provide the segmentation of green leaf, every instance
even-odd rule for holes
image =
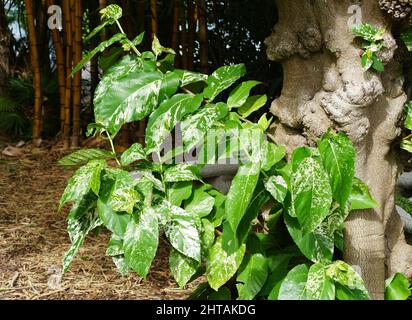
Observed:
[[[185,182],[177,182],[172,184],[168,190],[168,198],[170,203],[176,206],[181,206],[182,202],[185,200],[189,199],[192,193],[192,191],[193,185],[191,181],[187,181]]]
[[[182,138],[186,151],[190,150],[201,143],[206,133],[220,120],[226,117],[228,113],[228,108],[226,104],[222,103],[218,103],[216,104],[208,104],[195,113],[190,115],[184,119],[181,123]]]
[[[126,212],[132,215],[134,206],[141,199],[139,193],[134,189],[136,182],[128,172],[120,169],[111,169],[109,172],[114,181],[111,185],[107,191],[107,203],[114,211],[121,212]],[[101,198],[106,200],[105,195]]]
[[[104,20],[111,19],[115,20],[119,20],[122,16],[122,9],[120,6],[113,4],[111,5],[109,5],[104,8],[100,10],[101,19]]]
[[[72,261],[76,255],[79,249],[82,245],[88,233],[102,224],[95,209],[96,207],[96,197],[92,194],[87,194],[80,198],[73,207],[69,213],[67,225],[67,229],[71,243],[71,247],[65,254],[63,260],[63,272],[67,271]]]
[[[238,86],[231,92],[227,101],[227,106],[228,104],[229,109],[241,107],[246,101],[249,96],[251,89],[260,84],[261,84],[261,82],[255,81],[251,80],[253,81],[247,81],[242,83]]]
[[[103,160],[92,160],[87,164],[76,171],[73,176],[69,179],[68,184],[64,192],[60,201],[60,209],[67,203],[72,201],[76,202],[83,198],[91,190],[97,195],[99,194],[100,186],[100,177],[102,170],[106,167],[106,162]]]
[[[208,194],[205,190],[205,186],[202,186],[195,189],[192,194],[190,198],[185,203],[185,211],[192,214],[197,215],[201,218],[209,215],[213,209],[215,201],[215,198]]]
[[[119,47],[111,47],[104,55],[100,55],[98,58],[98,63],[99,67],[103,70],[103,74],[104,74],[120,59],[123,53],[123,49]]]
[[[178,251],[188,257],[200,262],[201,258],[201,253],[200,236],[197,227],[200,223],[200,221],[198,217],[189,213],[178,207],[172,205],[164,200],[161,210],[170,216],[170,222],[166,227],[165,233],[171,245]]]
[[[99,149],[84,149],[73,152],[69,155],[64,157],[58,161],[58,165],[63,166],[77,166],[86,164],[90,161],[93,160],[106,159],[113,158],[115,155],[111,152],[105,150]]]
[[[112,234],[111,238],[110,238],[108,246],[106,250],[106,255],[111,257],[115,256],[119,256],[124,254],[123,245],[123,239],[114,234]]]
[[[288,191],[286,182],[282,176],[272,176],[266,179],[264,184],[267,191],[272,195],[275,200],[282,204],[283,204],[284,201],[286,197]]]
[[[128,225],[124,238],[124,242],[123,246],[124,250],[124,254],[127,264],[141,277],[146,278],[153,260],[156,254],[159,239],[158,220],[156,214],[152,208],[144,208],[141,212],[138,218],[138,222],[131,220]]]
[[[177,72],[181,74],[181,86],[183,87],[193,83],[202,82],[206,82],[208,78],[208,75],[200,73],[190,71],[186,70],[176,69],[175,72]]]
[[[361,58],[361,64],[364,70],[366,71],[370,69],[371,68],[373,64],[373,60],[370,56],[370,53],[367,51],[365,51]]]
[[[115,181],[111,180],[102,188],[102,192],[97,202],[97,208],[100,218],[107,229],[108,229],[115,234],[120,237],[124,237],[128,223],[131,221],[132,216],[128,214],[124,214],[116,212],[109,203],[112,191],[114,187]]]
[[[152,44],[152,50],[153,52],[156,56],[157,57],[163,53],[163,52],[165,53],[176,54],[174,50],[170,48],[166,48],[161,45],[159,40],[155,34],[154,33],[154,38]]]
[[[276,145],[265,140],[263,143],[262,148],[262,168],[260,168],[264,171],[269,171],[274,165],[278,163],[283,159],[285,158],[286,154],[286,148],[283,146],[276,146]]]
[[[400,146],[402,149],[410,153],[412,153],[412,141],[410,140],[402,140]]]
[[[268,296],[268,300],[278,300],[278,296],[281,283],[286,276],[288,272],[288,268],[289,262],[294,255],[294,254],[285,253],[281,253],[267,258],[267,262],[269,270],[269,275],[267,280],[259,295]]]
[[[336,261],[327,268],[327,276],[333,280],[337,284],[336,289],[336,297],[340,300],[369,300],[370,298],[366,288],[362,279],[349,265],[342,261]]]
[[[265,257],[261,254],[254,254],[243,261],[242,266],[241,266],[236,279],[237,283],[236,287],[237,287],[239,297],[237,298],[240,300],[253,300],[260,291],[264,285],[266,281],[268,274],[268,269]]]
[[[253,113],[257,111],[267,104],[267,96],[265,95],[255,95],[257,96],[252,96],[248,98],[247,99],[243,105],[239,108],[239,112],[242,116],[246,118],[250,116]]]
[[[183,288],[190,280],[196,273],[199,267],[199,262],[187,257],[176,250],[172,249],[169,256],[169,264],[171,273],[174,278],[178,284],[180,288]]]
[[[314,231],[328,215],[332,200],[332,193],[327,174],[319,162],[311,157],[304,159],[292,173],[291,185],[292,209],[298,219],[304,233],[309,233]]]
[[[383,62],[374,54],[372,57],[373,65],[372,63],[372,68],[380,72],[383,72],[385,69]]]
[[[374,208],[378,207],[378,204],[374,198],[372,197],[366,184],[359,179],[355,177],[353,181],[353,184],[350,196],[349,195],[350,209],[351,211],[356,210],[360,210]]]
[[[246,249],[246,245],[244,244],[233,254],[229,255],[223,250],[222,245],[222,238],[220,237],[211,249],[207,261],[207,279],[211,287],[216,291],[226,283],[233,277],[240,266],[242,262]]]
[[[409,27],[407,28],[401,32],[400,36],[401,38],[404,42],[408,50],[408,51],[412,51],[412,27]]]
[[[355,168],[355,162],[356,152],[350,139],[342,132],[335,134],[330,131],[318,142],[318,148],[322,159],[323,165],[329,177],[330,185],[331,185],[333,198],[337,201],[342,208],[344,208],[351,192]]]
[[[393,275],[390,278],[385,281],[385,300],[406,300],[411,296],[412,292],[409,281],[402,273],[397,273]]]
[[[295,267],[288,273],[286,277],[283,281],[280,287],[278,299],[281,300],[307,300],[306,284],[308,277],[309,270],[307,264],[302,264]]]
[[[412,101],[407,101],[409,102],[405,103],[404,110],[404,112],[406,116],[404,124],[404,127],[410,130],[412,130]]]
[[[322,263],[316,263],[310,267],[305,288],[306,289],[306,293],[308,300],[335,300],[335,287],[333,281],[327,276],[325,264],[324,266]]]
[[[350,28],[351,32],[357,36],[362,38],[370,42],[376,42],[383,39],[383,36],[385,32],[385,29],[376,27],[367,23],[363,23],[359,25],[355,25]]]
[[[159,151],[161,146],[164,142],[177,123],[181,121],[185,115],[192,113],[198,109],[202,103],[203,97],[202,95],[183,94],[176,94],[171,98],[163,102],[151,115],[148,122],[145,138],[148,152]]]
[[[159,93],[163,79],[163,75],[158,72],[141,72],[141,62],[137,61],[133,63],[127,64],[122,60],[110,69],[100,82],[95,92],[94,107],[96,122],[106,127],[109,132],[113,135],[117,134],[123,124],[143,119],[152,112],[157,105]]]
[[[285,213],[284,217],[287,228],[291,236],[298,247],[303,254],[310,260],[314,262],[317,262],[325,260],[331,261],[333,256],[334,248],[334,239],[333,235],[329,235],[326,229],[322,227],[320,227],[313,232],[312,233],[304,234],[301,227],[298,222],[297,218],[292,218],[289,214]]]
[[[122,255],[118,256],[113,256],[112,259],[120,275],[124,276],[128,274],[131,270],[131,269],[127,263],[124,256]]]
[[[125,51],[129,51],[132,49],[132,45],[135,46],[136,46],[140,45],[143,41],[145,33],[146,32],[142,32],[137,36],[130,42],[127,40],[128,41],[123,41],[123,50]]]
[[[212,247],[215,241],[215,228],[213,224],[207,219],[202,219],[201,222],[202,222],[201,243],[202,251],[202,255],[207,256],[211,247]]]
[[[95,48],[85,55],[81,60],[73,69],[70,75],[71,76],[80,71],[97,53],[102,52],[107,48],[114,44],[115,43],[120,41],[126,37],[123,33],[119,33],[109,38],[111,39],[102,42]]]
[[[222,67],[217,70],[208,78],[207,83],[207,87],[204,91],[204,97],[212,101],[223,91],[228,88],[235,83],[235,82],[246,74],[246,68],[242,63],[237,65],[227,66]]]
[[[122,166],[126,166],[136,161],[141,160],[145,160],[147,159],[146,154],[143,147],[139,143],[135,143],[123,153],[121,157],[120,162]]]
[[[259,178],[260,172],[260,164],[258,163],[249,162],[249,163],[240,166],[238,172],[234,178],[225,202],[225,213],[227,221],[229,222],[234,233],[236,233],[238,226],[246,212],[251,200]]]
[[[113,20],[107,20],[103,22],[95,28],[92,31],[85,39],[86,42],[90,40],[90,39],[96,35],[107,26],[112,24],[116,22]]]
[[[178,164],[180,165],[176,165],[172,166],[165,170],[164,175],[164,181],[167,182],[177,182],[188,181],[201,180],[200,175],[199,169],[197,166],[189,164]]]
[[[266,132],[270,126],[272,122],[273,118],[272,116],[270,119],[267,119],[267,113],[266,113],[262,115],[258,122],[258,124],[262,129],[262,130]]]

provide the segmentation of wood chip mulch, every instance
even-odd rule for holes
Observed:
[[[89,236],[66,274],[61,275],[61,263],[63,255],[70,245],[65,222],[67,212],[57,212],[58,202],[71,171],[57,166],[56,162],[62,155],[61,148],[53,143],[43,143],[40,148],[27,146],[23,147],[25,156],[14,158],[0,155],[0,299],[68,299],[73,300],[94,299],[107,300],[128,299],[132,300],[155,299],[184,299],[193,290],[194,285],[184,290],[180,290],[170,275],[167,267],[169,250],[166,243],[162,243],[147,280],[143,280],[133,273],[123,277],[118,273],[110,257],[104,256],[109,237],[107,232]],[[0,151],[7,147],[7,143],[0,140]]]

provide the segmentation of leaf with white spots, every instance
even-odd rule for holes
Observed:
[[[217,240],[213,247],[210,250],[207,262],[207,278],[210,285],[216,291],[226,283],[233,277],[240,266],[242,262],[246,249],[246,245],[244,244],[235,252],[233,254],[229,255],[223,250],[222,245],[222,239],[220,236]]]

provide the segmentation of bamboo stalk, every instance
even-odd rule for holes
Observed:
[[[60,131],[63,132],[64,128],[64,121],[65,99],[65,76],[66,78],[65,69],[65,60],[62,42],[59,31],[55,27],[51,31],[52,40],[55,50],[56,55],[57,75],[58,84],[59,90],[60,114]],[[48,5],[50,6],[55,5],[55,0],[48,0]]]
[[[186,12],[186,8],[183,4],[180,11],[181,25],[181,41],[180,39],[182,50],[182,58],[181,56],[182,64],[182,68],[187,70],[188,66],[188,55],[187,48],[188,50],[187,43],[188,45],[187,19]]]
[[[72,20],[71,7],[73,0],[67,0],[63,1],[64,7],[64,15],[66,34],[66,75],[70,75],[72,68],[72,62],[73,50],[72,46],[73,42],[72,31]],[[72,81],[71,77],[67,77],[66,80],[65,98],[65,102],[64,121],[65,119],[63,134],[64,145],[64,149],[69,149],[70,145],[70,136],[71,114],[72,88]]]
[[[172,34],[171,45],[172,49],[176,52],[178,52],[178,45],[179,27],[179,23],[180,9],[179,4],[175,0],[173,11],[173,17]]]
[[[193,1],[194,0],[188,0],[188,29],[187,50],[187,67],[189,70],[193,70],[194,66],[194,54],[195,34],[196,30],[195,11],[195,7]]]
[[[153,37],[153,36],[158,34],[158,26],[157,7],[157,0],[150,0],[150,4],[151,20],[151,29],[152,39]]]
[[[82,75],[81,70],[74,75],[73,84],[73,120],[72,135],[71,148],[79,148],[80,123],[80,117],[81,95],[81,89]],[[73,66],[77,65],[82,59],[82,5],[81,1],[75,1],[74,14],[74,35]]]
[[[42,99],[41,76],[39,60],[38,46],[36,34],[34,15],[33,9],[33,5],[31,0],[25,0],[27,19],[28,30],[30,47],[31,55],[31,62],[33,70],[34,76],[34,80],[33,82],[35,94],[34,99],[34,111],[33,134],[33,139],[35,140],[40,139],[41,135],[41,131]]]
[[[204,73],[208,73],[208,53],[207,30],[207,23],[206,4],[205,0],[200,0],[198,5],[199,19],[199,32],[200,54],[200,71]]]

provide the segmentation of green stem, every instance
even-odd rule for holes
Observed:
[[[128,37],[123,28],[118,20],[116,20],[116,23],[121,33],[125,35],[126,37],[126,39],[133,50],[140,58],[141,54],[140,52]]]
[[[119,166],[121,166],[121,164],[117,157],[113,142],[113,141],[109,133],[106,130],[106,134],[110,143],[112,151],[114,155],[116,161]]]

